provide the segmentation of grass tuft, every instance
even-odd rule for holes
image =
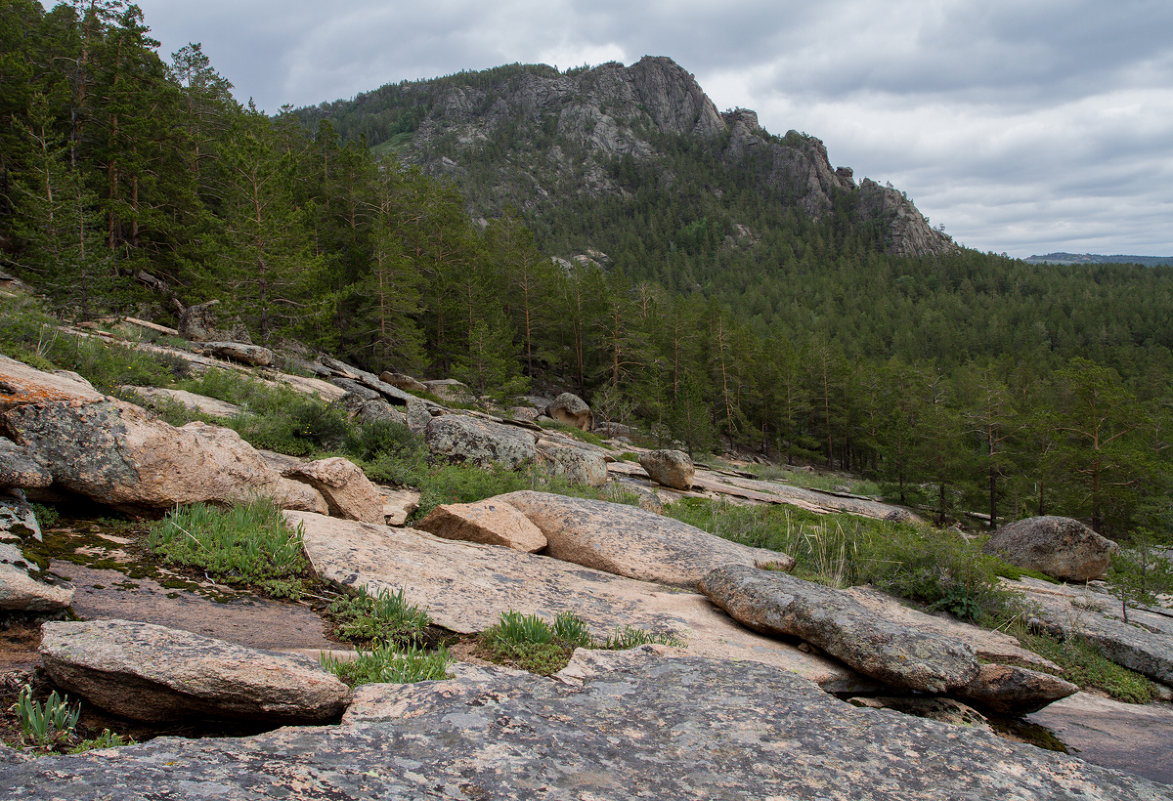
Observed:
[[[445,647],[433,652],[414,646],[399,646],[389,643],[379,643],[369,651],[359,650],[356,658],[349,661],[340,659],[328,654],[322,654],[320,661],[323,666],[351,686],[378,683],[410,683],[447,678],[447,668],[451,659]]]
[[[401,589],[393,594],[382,588],[374,595],[369,594],[365,586],[361,586],[357,591],[334,602],[327,608],[327,613],[335,622],[335,634],[342,639],[400,645],[420,645],[431,622],[427,612],[407,602]]]

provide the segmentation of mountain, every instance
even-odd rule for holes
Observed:
[[[1023,260],[1029,264],[1138,264],[1144,266],[1152,266],[1173,265],[1173,257],[1154,257],[1127,255],[1110,255],[1076,254],[1061,252],[1056,252],[1043,255],[1035,255]]]
[[[616,219],[650,209],[668,209],[678,223],[668,237],[693,225],[718,242],[751,239],[795,211],[817,225],[837,217],[890,254],[909,256],[942,255],[959,249],[945,234],[932,228],[903,192],[866,179],[857,185],[850,168],[833,168],[821,140],[789,130],[782,138],[762,129],[754,112],[742,109],[720,112],[691,75],[669,58],[646,57],[628,68],[618,62],[561,72],[549,66],[514,65],[431,80],[391,84],[351,99],[298,110],[295,114],[311,128],[327,119],[347,141],[363,137],[377,153],[394,152],[429,175],[449,177],[464,195],[474,216],[496,217],[512,206],[533,226],[543,246],[557,248],[616,247],[617,241],[601,241],[598,226],[566,226],[565,214]]]

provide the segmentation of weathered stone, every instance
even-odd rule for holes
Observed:
[[[680,638],[690,654],[728,659],[753,660],[786,668],[833,691],[864,687],[869,683],[840,664],[744,629],[699,594],[666,590],[661,586],[588,569],[550,558],[499,547],[446,540],[416,530],[379,527],[299,512],[286,512],[288,521],[302,525],[304,548],[318,577],[348,587],[366,586],[371,592],[403,590],[406,600],[426,609],[436,624],[459,633],[476,633],[496,624],[503,612],[516,611],[553,621],[560,612],[573,612],[586,622],[595,638],[604,638],[620,627],[631,626]]]
[[[737,620],[757,631],[799,637],[865,674],[892,686],[938,694],[964,687],[977,678],[980,669],[972,648],[958,640],[897,625],[875,615],[850,597],[831,588],[798,579],[790,575],[733,564],[713,571],[699,584],[702,591]]]
[[[40,649],[46,672],[56,684],[115,714],[146,721],[170,721],[186,718],[232,718],[290,723],[326,722],[340,717],[349,699],[349,689],[333,675],[309,659],[250,648],[152,624],[119,620],[99,620],[82,622],[52,622],[44,624]]]
[[[72,587],[50,584],[38,579],[40,572],[35,563],[25,558],[19,546],[11,542],[0,542],[0,610],[41,613],[54,613],[66,609],[72,602],[74,591]]]
[[[215,307],[220,302],[215,299],[180,309],[178,325],[178,335],[191,341],[198,342],[223,339],[225,334],[217,328]]]
[[[1085,638],[1109,659],[1167,685],[1173,685],[1173,617],[1141,609],[1128,609],[1129,624],[1124,622],[1119,600],[1111,596],[1081,588],[1050,584],[1037,579],[1024,578],[1014,582],[1003,580],[1003,585],[1011,590],[1023,593],[1032,611],[1029,623],[1061,638]]]
[[[380,422],[388,422],[406,426],[407,420],[405,412],[382,400],[369,400],[362,403],[358,411],[358,417],[365,424]]]
[[[570,683],[528,675],[498,675],[409,686],[375,685],[362,692],[377,714],[332,727],[289,727],[248,738],[189,740],[162,738],[133,747],[7,763],[0,799],[16,801],[210,797],[247,801],[282,798],[331,799],[581,799],[626,801],[636,795],[652,799],[832,801],[939,801],[943,799],[1029,799],[1033,801],[1168,801],[1168,786],[1093,766],[1078,758],[1003,740],[986,733],[844,704],[798,678],[762,665],[687,658],[649,658],[635,662],[623,655],[624,662]],[[390,699],[378,705],[380,691]]]
[[[274,364],[274,353],[267,348],[255,345],[237,342],[225,341],[204,341],[198,350],[219,358],[255,366],[268,367]]]
[[[679,521],[627,505],[530,491],[521,491],[498,496],[494,500],[506,502],[516,507],[538,526],[548,541],[547,556],[632,578],[694,589],[704,576],[717,567],[729,564],[751,565],[787,570],[794,568],[794,559],[781,552],[748,547],[724,539]]]
[[[476,503],[441,505],[433,509],[416,527],[421,530],[445,539],[465,541],[507,547],[515,550],[533,553],[546,547],[546,539],[539,529],[518,510],[506,503],[490,499]]]
[[[496,463],[515,469],[536,458],[535,436],[531,433],[516,427],[489,422],[462,415],[443,415],[429,419],[425,431],[425,440],[431,452],[436,455],[483,465]]]
[[[12,487],[26,489],[49,487],[52,480],[51,474],[39,464],[28,450],[6,438],[0,436],[0,489]]]
[[[298,465],[285,473],[287,477],[310,484],[323,495],[332,514],[343,518],[378,524],[385,523],[382,497],[360,468],[345,458],[332,457]]]
[[[1037,667],[1042,669],[1059,670],[1058,665],[1022,647],[1016,638],[1003,632],[985,629],[975,625],[962,622],[943,613],[930,614],[911,608],[896,598],[871,587],[852,587],[842,591],[882,618],[896,624],[942,635],[963,641],[972,647],[979,659],[997,663],[1011,663]]]
[[[1054,516],[1044,516],[1015,521],[999,528],[983,546],[984,552],[997,555],[1014,565],[1039,571],[1061,580],[1081,582],[1101,577],[1110,566],[1112,553],[1117,549],[1116,543],[1103,537],[1077,520]]]
[[[854,706],[876,709],[885,709],[921,718],[938,721],[956,726],[975,727],[985,731],[992,731],[988,720],[978,711],[954,699],[938,696],[878,696],[874,697],[854,697],[847,700]]]
[[[122,389],[140,396],[150,405],[158,401],[170,401],[210,416],[220,418],[229,418],[242,414],[243,410],[237,405],[220,400],[182,390],[178,390],[155,387],[123,386]]]
[[[600,487],[607,483],[608,474],[606,461],[600,454],[580,447],[555,442],[549,439],[540,439],[536,445],[541,461],[549,466],[554,474],[562,477],[574,484],[596,487]]]
[[[408,375],[396,372],[384,371],[379,376],[381,381],[404,391],[417,392],[426,392],[427,388],[423,383]]]
[[[508,414],[515,420],[532,423],[536,422],[538,415],[538,411],[532,407],[526,406],[515,406],[508,409]]]
[[[691,488],[695,472],[691,458],[684,452],[677,450],[666,449],[650,451],[640,454],[639,462],[652,480],[659,484],[676,489],[687,490]]]
[[[0,393],[0,423],[52,476],[55,484],[104,504],[132,510],[172,508],[175,504],[206,502],[229,504],[248,500],[259,494],[270,496],[283,507],[325,512],[327,507],[320,494],[308,486],[284,478],[268,467],[262,457],[233,430],[194,422],[178,429],[153,417],[138,406],[102,396],[79,382],[34,370],[0,356],[0,383],[13,391]]]
[[[24,501],[9,497],[0,496],[0,542],[12,542],[19,543],[29,539],[43,541],[42,531],[33,509]]]
[[[387,526],[405,526],[409,516],[417,510],[420,498],[420,492],[412,488],[394,489],[377,485],[375,485],[383,499],[383,511]]]
[[[593,419],[590,407],[580,398],[572,393],[564,392],[557,396],[545,409],[545,414],[554,420],[573,426],[588,432],[592,428]]]
[[[437,379],[424,381],[423,383],[427,391],[444,401],[459,403],[467,403],[472,401],[473,397],[472,393],[468,386],[455,379]]]
[[[1052,675],[1016,666],[993,664],[982,664],[978,676],[971,682],[955,691],[957,695],[999,714],[1018,715],[1036,711],[1053,702],[1076,693],[1079,688],[1071,683]]]

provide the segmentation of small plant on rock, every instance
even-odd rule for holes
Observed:
[[[675,636],[668,634],[653,632],[631,626],[625,626],[615,630],[607,639],[604,647],[608,650],[625,650],[648,644],[658,644],[679,647],[683,646],[684,642]]]
[[[431,622],[427,612],[407,602],[401,589],[393,594],[382,588],[374,595],[369,594],[364,585],[353,594],[340,598],[328,607],[327,613],[335,622],[335,633],[343,639],[407,645],[420,643]]]
[[[451,660],[447,650],[428,651],[415,646],[400,647],[390,643],[379,643],[370,651],[359,650],[353,660],[343,660],[325,653],[320,660],[324,667],[352,686],[375,683],[410,683],[447,678],[447,667]]]
[[[68,696],[61,697],[54,689],[43,703],[33,699],[31,686],[25,685],[12,709],[17,715],[25,744],[49,748],[72,737],[80,716],[80,707],[69,705]]]

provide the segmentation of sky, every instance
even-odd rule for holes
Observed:
[[[1055,252],[1173,256],[1173,2],[1158,0],[612,0],[334,0],[138,0],[164,58],[188,42],[198,42],[243,103],[250,98],[267,111],[340,99],[390,83],[518,62],[553,64],[561,69],[616,60],[630,65],[645,55],[668,56],[692,73],[719,108],[754,108],[763,127],[779,136],[792,129],[823,139],[833,164],[905,191],[929,219],[967,247],[1019,257]]]

